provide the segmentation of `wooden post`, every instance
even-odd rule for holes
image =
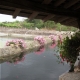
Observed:
[[[15,12],[13,14],[13,18],[16,18],[21,10],[21,9],[16,8]]]
[[[31,20],[35,18],[35,17],[40,13],[35,11],[29,16],[29,20]]]
[[[56,15],[53,14],[51,14],[49,15],[43,19],[44,22],[54,17]]]
[[[66,5],[65,3],[64,9],[65,7],[66,9],[70,7],[80,1],[80,0],[70,0],[70,3],[69,1]]]

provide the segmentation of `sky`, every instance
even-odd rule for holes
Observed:
[[[12,15],[10,15],[0,14],[0,22],[6,22],[4,21],[11,22],[18,20],[18,21],[22,21],[27,18],[24,17],[21,17],[17,16],[16,19],[13,19]]]

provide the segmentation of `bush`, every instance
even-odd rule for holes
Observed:
[[[72,38],[66,37],[63,41],[63,43],[59,46],[60,50],[60,55],[62,59],[66,61],[71,63],[75,63],[76,59],[79,54],[80,48],[80,31],[76,33],[72,36],[70,37]]]

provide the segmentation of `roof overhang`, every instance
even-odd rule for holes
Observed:
[[[15,18],[18,16],[27,17],[31,20],[35,18],[36,19],[42,19],[43,21],[52,20],[56,22],[59,22],[64,25],[77,27],[80,28],[80,0],[0,0],[0,12],[1,14],[5,14],[12,15],[14,19]]]

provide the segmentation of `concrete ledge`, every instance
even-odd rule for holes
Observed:
[[[80,80],[80,72],[74,72],[68,73],[69,72],[65,73],[60,76],[59,75],[59,80]]]

